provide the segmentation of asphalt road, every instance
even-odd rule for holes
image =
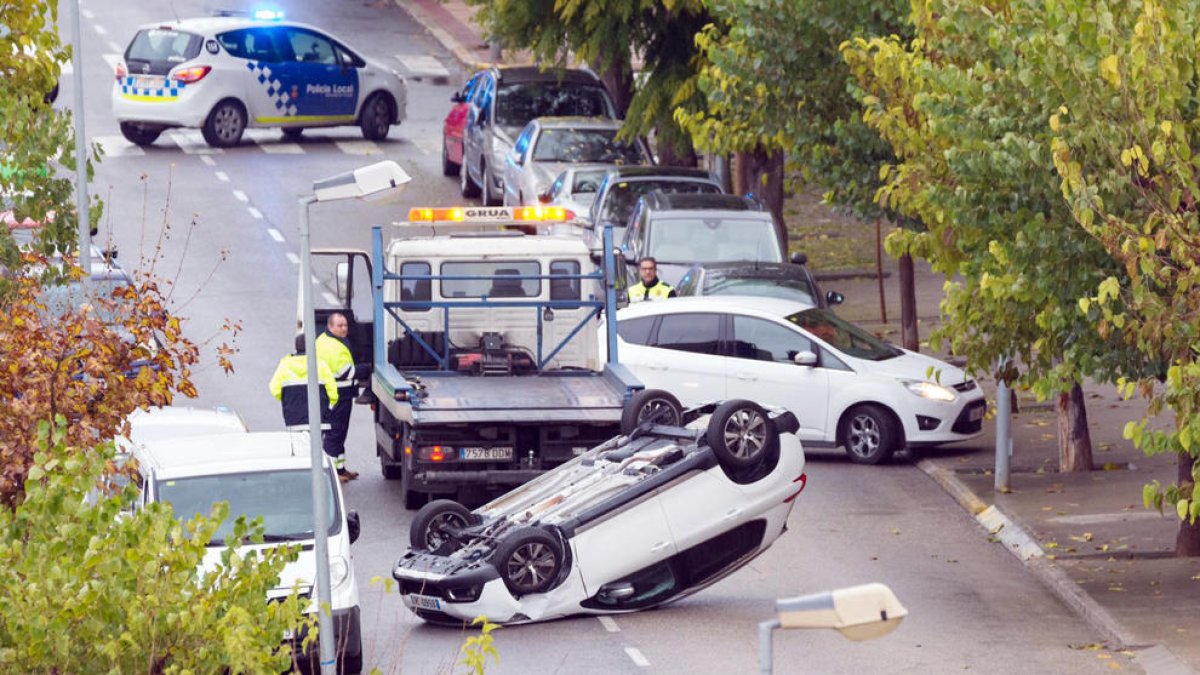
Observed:
[[[121,262],[132,267],[151,264],[171,285],[174,306],[203,350],[203,362],[192,375],[200,394],[194,406],[225,405],[239,410],[253,430],[281,429],[280,411],[265,386],[278,359],[289,350],[296,327],[298,199],[309,191],[312,181],[383,159],[395,159],[415,178],[401,203],[383,206],[350,202],[317,205],[311,215],[314,247],[368,248],[370,226],[402,219],[410,206],[460,204],[456,181],[440,175],[440,125],[455,85],[463,80],[452,59],[392,2],[281,2],[289,18],[315,24],[402,71],[431,57],[451,69],[450,86],[410,80],[409,119],[382,142],[364,142],[357,128],[307,131],[299,144],[285,142],[278,131],[256,131],[239,147],[216,152],[205,147],[197,131],[168,133],[145,152],[124,142],[110,111],[111,63],[140,25],[173,17],[167,5],[84,0],[85,117],[88,137],[107,152],[90,189],[107,203],[101,237],[119,246]],[[1099,639],[1037,584],[1011,555],[992,543],[934,482],[905,462],[877,468],[848,465],[838,454],[812,454],[808,485],[780,542],[751,565],[717,585],[669,608],[601,620],[587,617],[499,630],[495,635],[501,659],[488,673],[757,673],[757,623],[770,618],[773,599],[873,581],[889,583],[911,614],[894,634],[872,643],[852,643],[833,633],[777,633],[774,640],[776,673],[952,672],[999,673],[1085,673],[1135,669],[1128,663],[1099,658],[1085,647]],[[465,632],[428,626],[413,617],[377,578],[390,578],[390,565],[404,549],[411,515],[377,469],[369,410],[357,406],[348,443],[349,466],[363,475],[345,488],[349,504],[361,514],[364,533],[354,548],[354,563],[361,590],[367,663],[385,672],[452,673]],[[235,373],[225,374],[216,362],[216,346],[231,339],[226,323],[237,323]],[[181,17],[203,15],[210,2],[175,0],[174,11]],[[65,75],[58,106],[72,105],[73,84]],[[977,452],[970,444],[947,452]]]

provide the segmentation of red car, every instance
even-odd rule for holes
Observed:
[[[443,147],[442,156],[443,172],[445,176],[458,176],[461,169],[463,154],[463,142],[464,130],[469,109],[468,102],[480,77],[481,73],[476,73],[467,81],[462,90],[454,93],[451,98],[453,105],[444,121],[443,128]]]

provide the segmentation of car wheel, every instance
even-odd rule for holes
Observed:
[[[868,404],[855,407],[843,418],[841,429],[840,440],[851,461],[858,464],[875,465],[886,461],[896,449],[899,439],[892,416],[880,406]]]
[[[471,512],[463,505],[451,500],[439,499],[430,502],[420,509],[414,517],[410,529],[410,544],[412,548],[431,551],[443,550],[444,546],[452,541],[451,534],[469,526],[473,519]]]
[[[475,184],[470,175],[470,171],[466,162],[466,158],[464,153],[464,160],[460,170],[460,187],[461,195],[465,198],[473,198],[478,197],[480,193],[479,186]]]
[[[492,560],[510,592],[515,596],[546,592],[557,580],[563,564],[563,550],[557,538],[543,529],[527,527],[515,531],[505,537],[497,548]]]
[[[380,462],[381,472],[385,480],[400,480],[402,477],[402,468],[400,464],[392,461],[382,448],[376,447]]]
[[[485,163],[482,167],[481,174],[482,179],[481,194],[481,201],[483,206],[495,206],[500,202],[495,197],[492,186],[493,182],[491,174],[489,169]]]
[[[206,142],[212,147],[230,147],[239,143],[246,127],[247,119],[245,108],[238,101],[231,99],[226,99],[214,106],[202,128],[202,134]]]
[[[300,140],[303,132],[305,128],[299,127],[282,128],[282,134],[284,138],[289,141],[295,142]]]
[[[391,104],[383,94],[374,94],[365,102],[360,117],[360,128],[365,139],[372,140],[384,140],[387,136],[392,122],[392,113]]]
[[[442,167],[443,175],[446,176],[451,177],[459,175],[461,169],[461,165],[453,162],[449,159],[448,148],[443,137],[442,158]]]
[[[645,423],[649,423],[673,426],[679,426],[682,422],[682,407],[677,398],[668,392],[657,389],[645,389],[635,393],[630,402],[623,410],[620,427],[621,433],[627,435],[631,433],[639,426]]]
[[[401,483],[400,488],[406,510],[415,510],[419,509],[429,501],[429,494],[415,490],[411,487],[412,481],[412,477],[411,472],[407,471],[401,466],[399,467]]]
[[[122,134],[128,141],[139,146],[148,146],[153,144],[161,134],[163,130],[163,128],[151,127],[136,123],[123,122],[118,125]]]
[[[720,464],[728,468],[736,469],[754,466],[764,459],[777,439],[778,433],[762,407],[750,401],[742,400],[731,400],[723,403],[712,413],[706,434],[707,440]]]

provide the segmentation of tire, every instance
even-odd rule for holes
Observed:
[[[153,144],[159,137],[163,131],[161,128],[149,127],[136,123],[121,122],[119,126],[122,135],[129,141],[139,146],[148,146]]]
[[[621,433],[628,436],[640,425],[653,419],[653,423],[670,426],[680,426],[682,422],[682,407],[677,398],[665,390],[655,389],[645,389],[635,393],[630,402],[623,410],[620,427]]]
[[[889,412],[880,406],[872,404],[864,404],[851,409],[845,416],[840,427],[839,439],[852,463],[868,465],[877,465],[889,459],[899,445],[900,435],[896,429],[895,421]]]
[[[449,159],[448,148],[443,137],[442,152],[442,167],[443,175],[449,177],[458,176],[461,170],[461,165],[453,162]]]
[[[504,538],[493,555],[492,560],[506,586],[513,595],[518,597],[547,591],[556,583],[563,564],[563,551],[557,538],[543,529],[532,527],[517,529]]]
[[[466,157],[464,152],[464,160],[460,170],[460,187],[461,195],[465,198],[477,198],[480,194],[479,186],[471,178],[469,169],[466,162]]]
[[[364,137],[368,140],[376,141],[385,139],[389,132],[392,120],[392,105],[385,95],[376,93],[367,99],[360,114],[360,128]]]
[[[240,141],[245,130],[247,122],[247,115],[244,106],[235,99],[225,99],[215,105],[202,127],[202,134],[205,140],[210,146],[223,148],[237,145]]]
[[[288,141],[295,142],[301,140],[304,129],[303,127],[288,127],[282,129],[283,138]]]
[[[415,490],[411,486],[411,474],[400,467],[400,474],[401,484],[400,488],[406,510],[418,510],[429,502],[429,495],[425,493]]]
[[[740,469],[754,466],[764,459],[778,439],[778,433],[764,409],[757,404],[746,400],[731,400],[723,403],[712,413],[706,434],[707,441],[721,465],[729,469]]]
[[[447,529],[454,530],[466,529],[474,520],[470,511],[463,505],[451,500],[441,499],[432,501],[421,508],[414,517],[410,530],[410,544],[413,549],[433,551],[445,550],[446,544],[452,544],[448,536],[443,532]]]
[[[377,448],[377,452],[379,456],[381,472],[385,480],[400,480],[402,477],[402,469],[401,465],[392,462],[382,448]]]
[[[481,168],[482,185],[480,189],[481,194],[480,198],[483,206],[495,206],[499,204],[501,200],[497,200],[492,190],[493,181],[486,163]]]

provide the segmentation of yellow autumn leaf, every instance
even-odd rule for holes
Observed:
[[[1049,120],[1049,124],[1052,131],[1056,133],[1060,130],[1060,120],[1059,115],[1055,114],[1050,116]]]
[[[1099,72],[1102,78],[1111,85],[1116,88],[1121,86],[1121,76],[1119,70],[1119,61],[1117,55],[1113,54],[1100,60],[1099,65]]]

